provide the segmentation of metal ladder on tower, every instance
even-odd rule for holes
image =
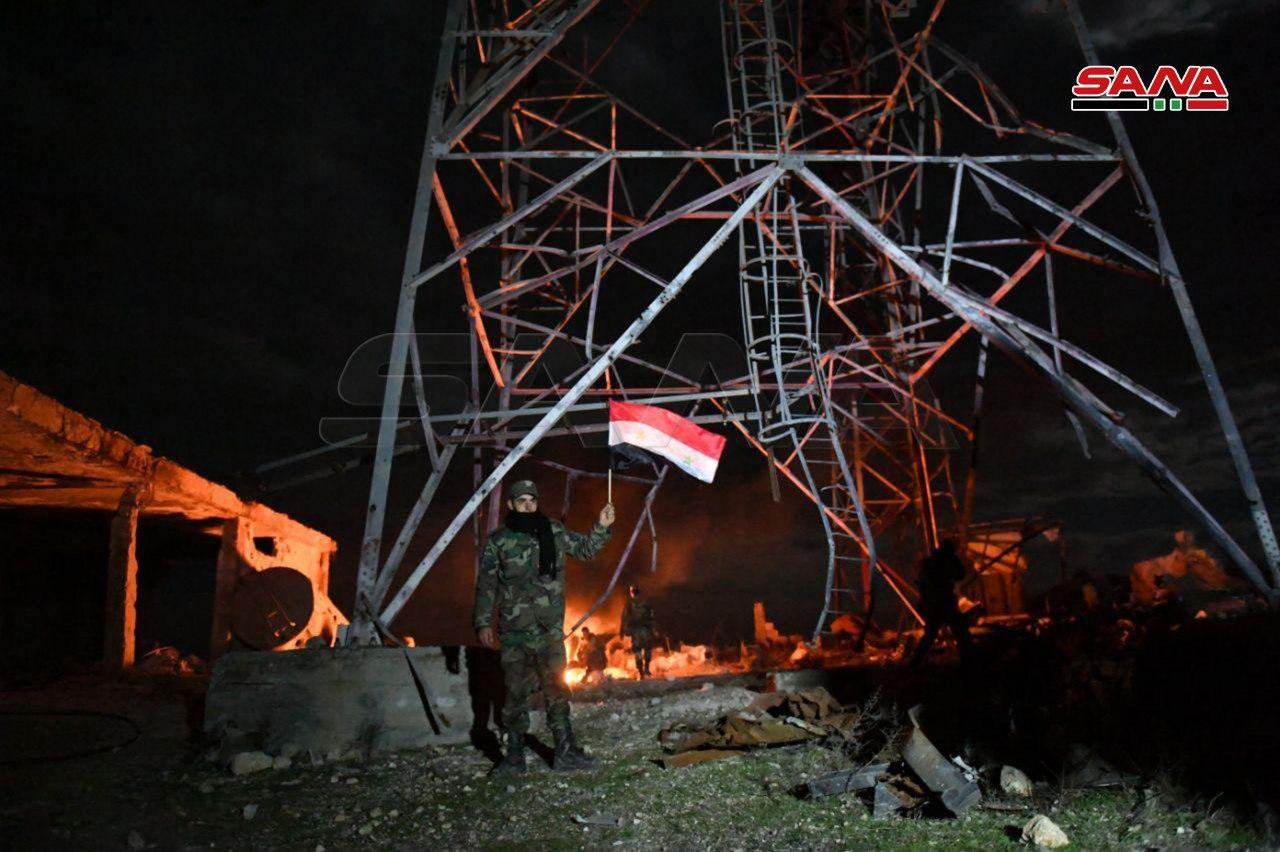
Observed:
[[[859,603],[851,581],[865,570],[867,548],[874,559],[874,542],[862,508],[859,491],[841,445],[841,431],[833,417],[818,337],[819,279],[805,259],[796,202],[782,182],[763,199],[752,224],[739,227],[739,261],[744,334],[754,400],[761,416],[758,439],[784,453],[784,467],[795,467],[814,498],[828,543],[828,567],[823,606],[813,633],[815,642],[836,614],[856,611]],[[793,100],[786,94],[783,55],[791,53],[791,46],[778,36],[776,11],[783,5],[775,0],[728,0],[721,6],[732,140],[735,150],[761,156],[738,162],[740,172],[777,159],[784,151],[788,129],[784,119]],[[769,404],[764,403],[766,380],[771,375],[777,391]]]

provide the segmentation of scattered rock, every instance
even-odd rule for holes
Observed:
[[[128,846],[131,850],[142,850],[146,848],[146,843],[139,833],[135,830],[130,830],[127,840]]]
[[[657,696],[650,698],[649,703],[650,706],[656,706],[662,704],[662,699]]]
[[[250,751],[236,754],[232,759],[230,765],[230,770],[233,775],[240,776],[269,769],[273,766],[273,759],[262,751]]]
[[[259,806],[255,803],[245,804],[242,810],[242,815],[245,820],[252,820],[256,815]]]
[[[280,757],[292,759],[300,755],[305,750],[298,743],[292,742],[287,742],[281,746],[278,753]]]
[[[278,770],[289,769],[292,765],[292,760],[289,756],[280,755],[272,759],[272,769]]]
[[[398,809],[392,809],[388,814],[388,818],[394,819],[398,817],[399,813]]]
[[[380,807],[376,807],[371,810],[369,815],[371,819],[377,819],[382,815],[382,811]]]
[[[1017,768],[1006,764],[1000,770],[1000,789],[1007,795],[1026,797],[1033,795],[1033,784],[1027,775]]]
[[[361,836],[368,836],[373,830],[374,826],[372,822],[363,825],[359,827],[358,832]]]
[[[624,818],[609,814],[594,814],[589,816],[572,815],[573,821],[584,826],[598,826],[619,827],[623,826]]]
[[[210,782],[206,781],[201,783],[198,788],[199,792],[203,794],[212,794],[214,787]]]
[[[1070,842],[1065,832],[1047,817],[1043,815],[1036,815],[1024,826],[1021,835],[1023,841],[1032,843],[1039,847],[1053,849],[1067,846]]]

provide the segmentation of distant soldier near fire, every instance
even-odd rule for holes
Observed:
[[[584,680],[588,683],[593,683],[601,679],[607,666],[607,653],[604,639],[600,635],[592,633],[585,625],[581,630],[581,640],[578,653],[578,662],[585,670]]]
[[[620,631],[622,636],[629,636],[637,670],[641,678],[649,677],[650,673],[650,665],[655,632],[653,607],[644,599],[640,588],[634,584],[628,588],[629,597],[622,616]]]
[[[967,618],[960,612],[955,585],[966,576],[965,566],[956,552],[957,544],[954,539],[943,539],[938,546],[921,564],[919,579],[920,597],[919,601],[920,613],[925,620],[924,633],[911,661],[911,665],[915,666],[922,662],[933,644],[941,627],[948,625],[958,644],[962,660],[967,656],[971,642]]]
[[[555,740],[553,768],[559,770],[590,769],[597,763],[578,746],[571,728],[567,688],[564,679],[566,662],[563,639],[565,554],[587,562],[598,554],[609,540],[616,513],[611,503],[603,506],[597,522],[587,534],[576,533],[538,511],[538,491],[534,483],[525,479],[512,484],[507,495],[508,514],[504,526],[491,534],[484,549],[476,587],[474,623],[481,644],[491,649],[500,646],[506,696],[501,718],[507,735],[504,758],[493,768],[494,775],[525,771],[524,739],[529,727],[529,696],[539,687],[546,701],[546,720]],[[499,629],[495,635],[491,620],[495,604],[499,611]]]

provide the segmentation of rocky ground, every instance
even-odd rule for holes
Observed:
[[[0,695],[0,745],[5,746],[0,846],[18,849],[45,848],[252,849],[257,850],[530,848],[707,849],[1018,848],[1021,828],[1036,812],[1046,814],[1066,832],[1075,848],[1265,848],[1258,830],[1213,801],[1190,799],[1171,785],[1147,781],[1107,790],[1068,789],[1039,779],[1033,799],[1008,800],[995,793],[962,820],[928,815],[872,819],[866,803],[853,794],[806,801],[792,794],[797,783],[848,764],[842,755],[817,743],[775,748],[679,769],[662,769],[656,733],[676,721],[705,722],[746,704],[755,694],[739,685],[689,683],[689,690],[574,703],[575,725],[586,747],[602,759],[600,770],[557,774],[534,754],[529,772],[512,780],[487,778],[488,760],[474,748],[462,746],[314,764],[303,756],[291,766],[235,777],[185,742],[184,705],[177,684],[105,684],[86,681],[51,689]],[[97,716],[65,717],[21,715],[57,707],[89,708]],[[48,759],[114,742],[122,747],[90,755]],[[136,722],[141,734],[115,716],[117,712]]]

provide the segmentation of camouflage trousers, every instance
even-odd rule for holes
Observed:
[[[652,656],[652,649],[654,638],[649,630],[641,628],[634,631],[631,635],[631,646],[637,670],[641,675],[648,675]]]
[[[503,634],[501,638],[501,663],[504,677],[505,695],[502,717],[504,728],[511,733],[527,733],[530,725],[529,718],[530,700],[534,691],[541,690],[546,706],[547,725],[558,740],[569,732],[569,715],[568,692],[564,679],[566,660],[562,635],[556,631],[543,632],[524,632]]]

